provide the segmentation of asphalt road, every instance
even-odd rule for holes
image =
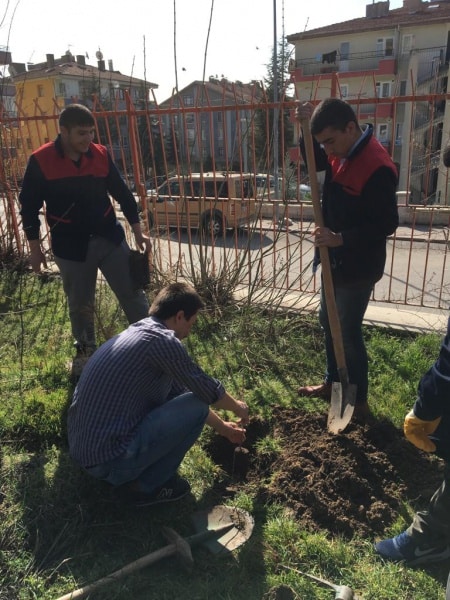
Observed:
[[[250,232],[243,230],[236,234],[230,233],[224,238],[217,239],[213,245],[207,245],[200,254],[198,233],[194,231],[190,233],[194,250],[189,251],[189,234],[184,229],[179,236],[175,230],[164,232],[154,241],[159,266],[162,270],[176,264],[188,266],[191,261],[198,264],[202,258],[214,263],[217,273],[224,269],[232,269],[234,265],[241,263],[240,267],[251,280],[264,279],[264,285],[301,292],[312,292],[319,284],[318,278],[313,278],[311,265],[313,256],[312,224],[303,222],[291,223],[289,227],[279,227],[268,221],[263,221],[261,226]],[[376,286],[373,300],[445,309],[450,303],[450,271],[448,267],[450,251],[446,228],[438,228],[431,233],[417,230],[416,235],[411,235],[411,229],[403,227],[397,231],[395,239],[389,239],[387,245],[387,258],[384,277]]]

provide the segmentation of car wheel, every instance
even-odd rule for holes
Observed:
[[[202,222],[202,229],[205,234],[214,237],[223,237],[225,230],[225,224],[221,213],[217,211],[204,215]]]

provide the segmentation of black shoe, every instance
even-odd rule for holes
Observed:
[[[124,493],[121,494],[123,499],[137,507],[145,507],[175,501],[187,495],[190,491],[190,485],[187,480],[177,475],[175,475],[161,486],[153,492],[149,494],[144,492],[128,490]]]

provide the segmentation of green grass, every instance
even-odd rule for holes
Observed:
[[[0,507],[0,600],[53,600],[74,589],[91,582],[166,544],[160,529],[167,524],[185,537],[193,533],[190,515],[196,510],[224,502],[219,492],[227,477],[206,451],[212,434],[206,430],[183,462],[181,471],[191,481],[194,497],[185,502],[138,511],[116,503],[109,488],[85,475],[68,457],[65,433],[65,413],[74,388],[66,366],[72,355],[72,342],[64,296],[58,279],[44,281],[28,274],[4,271],[0,273],[0,383],[3,397],[0,406],[0,433],[2,452],[0,487],[3,500]],[[233,496],[224,500],[250,512],[255,520],[254,532],[248,542],[228,557],[216,558],[200,547],[193,550],[195,562],[191,573],[185,572],[173,557],[127,577],[91,595],[92,600],[180,600],[260,600],[272,586],[289,585],[300,599],[333,598],[331,591],[318,586],[297,571],[301,571],[353,587],[364,598],[374,600],[437,600],[443,597],[448,565],[411,570],[401,565],[386,564],[375,557],[370,539],[343,540],[323,532],[305,532],[284,506],[262,503],[258,495],[238,487]],[[268,424],[267,429],[255,445],[256,459],[270,465],[280,451],[280,442],[271,435],[271,410],[273,406],[298,407],[296,388],[300,382],[315,382],[323,376],[324,356],[322,336],[315,317],[304,315],[274,315],[266,310],[230,307],[219,313],[202,316],[186,346],[206,370],[223,380],[228,390],[248,403],[253,416]],[[370,359],[371,403],[377,415],[389,418],[398,428],[414,400],[419,376],[435,360],[441,339],[435,335],[415,335],[370,328],[365,329]],[[124,327],[124,319],[109,291],[103,289],[98,298],[97,325],[100,342]],[[323,404],[313,399],[301,405],[311,411],[323,410]],[[391,534],[401,531],[407,522],[402,518],[391,527]],[[405,506],[406,514],[413,515],[412,506]]]

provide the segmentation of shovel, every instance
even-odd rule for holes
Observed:
[[[308,573],[283,565],[281,565],[282,567],[304,576],[314,581],[320,585],[330,588],[335,591],[335,595],[334,600],[359,600],[351,588],[345,585],[336,585],[329,581],[320,578]]]
[[[93,592],[130,574],[170,556],[177,556],[183,565],[188,568],[193,565],[193,560],[191,548],[199,544],[204,544],[214,553],[228,553],[243,544],[251,535],[254,523],[253,519],[247,512],[240,509],[223,506],[217,506],[192,516],[197,533],[187,538],[183,538],[175,531],[168,527],[163,527],[163,533],[169,544],[128,564],[116,571],[90,584],[61,596],[56,600],[78,600],[85,597]]]
[[[323,286],[334,350],[340,381],[332,384],[331,402],[328,414],[327,425],[329,432],[336,434],[341,432],[348,426],[353,414],[356,397],[356,385],[350,383],[347,369],[340,322],[337,310],[328,248],[320,245],[319,250],[321,262]],[[316,226],[320,227],[324,226],[318,187],[313,142],[309,119],[303,119],[302,123],[303,137],[305,145],[308,172],[309,174],[314,217]]]

